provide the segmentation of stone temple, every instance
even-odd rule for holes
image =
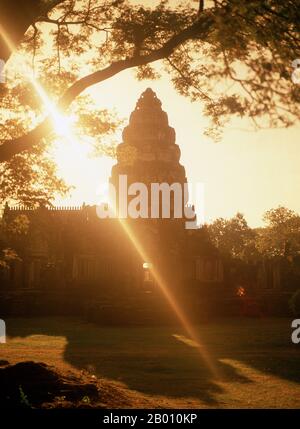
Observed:
[[[175,142],[175,129],[169,126],[167,114],[162,110],[160,101],[151,89],[147,89],[141,96],[137,103],[136,108],[131,114],[129,124],[123,131],[123,142],[117,147],[117,158],[118,162],[112,169],[111,183],[117,188],[119,175],[127,175],[128,179],[128,184],[138,182],[142,182],[148,186],[152,183],[178,183],[182,185],[187,182],[185,169],[179,162],[181,153],[179,147]]]
[[[10,241],[20,257],[12,262],[10,269],[1,273],[0,295],[5,293],[6,308],[18,309],[19,313],[35,313],[39,307],[45,312],[77,312],[90,300],[104,302],[119,301],[133,297],[150,297],[160,292],[157,279],[152,272],[156,272],[173,291],[198,295],[204,290],[219,291],[223,286],[223,266],[216,250],[209,244],[203,228],[189,230],[185,228],[185,217],[177,218],[173,214],[171,201],[171,218],[163,218],[159,207],[159,218],[141,218],[120,220],[116,218],[100,219],[95,206],[65,207],[14,208],[6,206],[3,219],[8,224],[21,217],[29,220],[28,232],[21,236],[11,236]],[[138,182],[145,184],[148,190],[151,183],[187,183],[185,168],[180,163],[180,149],[176,141],[175,130],[169,125],[167,113],[162,110],[160,101],[151,89],[147,89],[138,100],[135,110],[131,113],[129,123],[123,131],[123,141],[117,146],[117,161],[112,170],[110,180],[119,195],[119,177],[125,175],[129,185]],[[187,204],[187,197],[181,201],[184,208]],[[0,297],[0,308],[4,304]],[[28,305],[23,305],[25,299]]]

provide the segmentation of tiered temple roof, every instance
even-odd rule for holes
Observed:
[[[141,96],[138,101],[135,109],[130,116],[129,125],[124,128],[123,135],[123,142],[117,146],[117,157],[118,163],[113,167],[111,181],[116,186],[119,174],[127,174],[129,181],[147,183],[161,182],[172,183],[176,182],[181,183],[186,183],[185,171],[184,167],[179,163],[181,153],[179,147],[175,142],[176,137],[174,128],[169,126],[167,113],[162,110],[161,103],[152,89],[148,88]]]

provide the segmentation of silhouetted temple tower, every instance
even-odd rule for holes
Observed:
[[[150,195],[150,189],[149,187],[151,183],[167,183],[170,185],[174,183],[179,183],[182,185],[187,182],[185,169],[179,162],[181,153],[179,147],[175,142],[175,129],[169,126],[167,113],[162,110],[160,101],[153,90],[148,88],[141,96],[137,102],[135,110],[131,113],[129,123],[123,131],[123,142],[117,146],[117,164],[113,166],[110,181],[118,192],[118,185],[119,175],[127,175],[128,185],[138,182],[143,183],[147,186]],[[183,206],[188,202],[183,201]]]
[[[18,257],[9,262],[11,270],[0,270],[0,308],[12,308],[12,315],[70,314],[79,315],[86,314],[89,308],[91,321],[132,321],[156,320],[155,305],[159,310],[165,301],[148,292],[164,290],[166,285],[180,297],[191,298],[198,312],[203,303],[197,300],[205,290],[214,291],[216,298],[220,293],[220,288],[223,284],[223,265],[218,252],[210,242],[205,228],[187,230],[186,219],[171,212],[168,219],[163,216],[128,219],[120,222],[118,218],[99,218],[96,206],[69,207],[11,208],[6,205],[3,217],[6,225],[11,225],[19,217],[28,228],[24,234],[7,234],[10,248],[17,249]],[[187,181],[184,167],[180,163],[180,150],[175,141],[175,130],[169,126],[167,114],[162,110],[160,101],[151,89],[147,89],[140,97],[130,117],[129,124],[123,131],[123,142],[117,147],[117,163],[113,166],[110,181],[118,191],[120,175],[127,175],[127,186],[138,182],[151,195],[151,184],[185,185]],[[178,203],[186,207],[185,198]],[[135,212],[140,215],[138,208]]]

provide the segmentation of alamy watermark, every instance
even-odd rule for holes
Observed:
[[[292,66],[294,70],[293,71],[291,75],[292,82],[295,84],[300,84],[300,59],[296,59],[292,61]]]
[[[2,343],[6,343],[6,325],[4,321],[5,320],[0,319],[0,344]]]
[[[5,68],[5,62],[1,57],[0,60],[0,84],[2,84],[6,82],[5,73],[4,66]]]
[[[108,218],[135,219],[139,218],[148,219],[168,218],[185,219],[185,229],[197,229],[199,224],[204,224],[204,219],[203,203],[204,195],[204,187],[203,183],[198,183],[194,186],[189,183],[180,183],[176,182],[171,184],[165,183],[152,183],[148,185],[141,182],[137,182],[131,183],[128,187],[128,180],[127,175],[119,175],[118,182],[118,193],[112,183],[102,185],[101,196],[103,201],[97,205],[97,214],[100,219]],[[191,199],[196,202],[193,204],[188,204]]]
[[[291,336],[291,339],[294,344],[299,344],[300,342],[300,319],[296,319],[292,321],[291,327],[294,329]]]

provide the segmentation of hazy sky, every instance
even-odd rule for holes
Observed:
[[[250,225],[255,226],[261,224],[262,212],[282,204],[300,213],[300,154],[299,127],[287,129],[247,131],[251,125],[246,122],[242,125],[245,131],[228,124],[221,143],[215,143],[202,134],[207,121],[201,113],[201,104],[192,103],[184,97],[178,95],[166,76],[157,81],[136,82],[131,71],[126,71],[111,79],[94,87],[90,91],[96,99],[100,108],[111,107],[117,109],[121,117],[125,117],[127,122],[130,113],[134,108],[139,95],[150,85],[162,102],[164,110],[168,113],[170,125],[176,129],[177,141],[182,151],[181,162],[185,167],[188,179],[191,183],[203,182],[205,187],[204,213],[207,222],[219,217],[231,217],[238,211],[244,213]],[[67,180],[77,186],[71,197],[65,200],[64,204],[80,204],[84,201],[91,204],[97,202],[97,187],[109,178],[111,165],[115,162],[105,159],[90,159],[83,154],[80,145],[70,146],[61,146],[59,159],[62,166],[61,172]]]
[[[89,91],[97,101],[99,108],[115,108],[121,117],[128,118],[142,92],[149,86],[155,91],[162,102],[164,110],[168,113],[170,125],[176,129],[177,141],[182,151],[181,162],[185,167],[189,183],[203,182],[205,191],[204,208],[205,218],[208,222],[218,217],[231,217],[238,211],[244,213],[251,227],[262,224],[262,214],[268,209],[283,205],[300,213],[300,126],[287,129],[248,131],[251,125],[246,120],[241,124],[230,124],[226,127],[222,141],[216,144],[202,134],[208,121],[202,116],[200,103],[192,103],[187,99],[177,94],[166,75],[161,80],[136,82],[131,70],[122,73],[107,81],[95,86]],[[85,154],[86,149],[80,144],[66,144],[61,146],[57,158],[61,167],[61,172],[68,182],[76,185],[71,198],[65,199],[64,204],[80,204],[84,201],[89,204],[97,203],[97,190],[100,184],[107,181],[114,161],[106,159],[89,159]],[[141,3],[152,4],[148,0]],[[142,1],[133,0],[134,4]]]
[[[167,75],[156,81],[137,82],[132,71],[128,70],[119,74],[113,78],[92,87],[89,91],[97,102],[99,109],[114,108],[120,116],[125,118],[127,122],[139,96],[149,86],[155,91],[162,102],[164,110],[168,113],[170,125],[176,129],[177,141],[182,153],[181,163],[185,166],[188,180],[191,184],[203,183],[205,192],[204,205],[205,220],[209,222],[218,217],[232,217],[238,211],[244,213],[251,227],[261,225],[263,212],[281,204],[300,213],[300,126],[288,129],[249,131],[250,125],[247,121],[227,125],[221,143],[215,143],[202,134],[208,122],[202,115],[200,103],[193,103],[176,93]],[[76,185],[71,196],[63,200],[57,199],[56,203],[67,205],[95,204],[100,200],[97,191],[102,184],[108,181],[112,165],[116,162],[106,158],[90,158],[87,154],[87,147],[79,142],[59,142],[55,158],[58,162],[59,172],[69,184]],[[144,5],[151,2],[143,1]]]

